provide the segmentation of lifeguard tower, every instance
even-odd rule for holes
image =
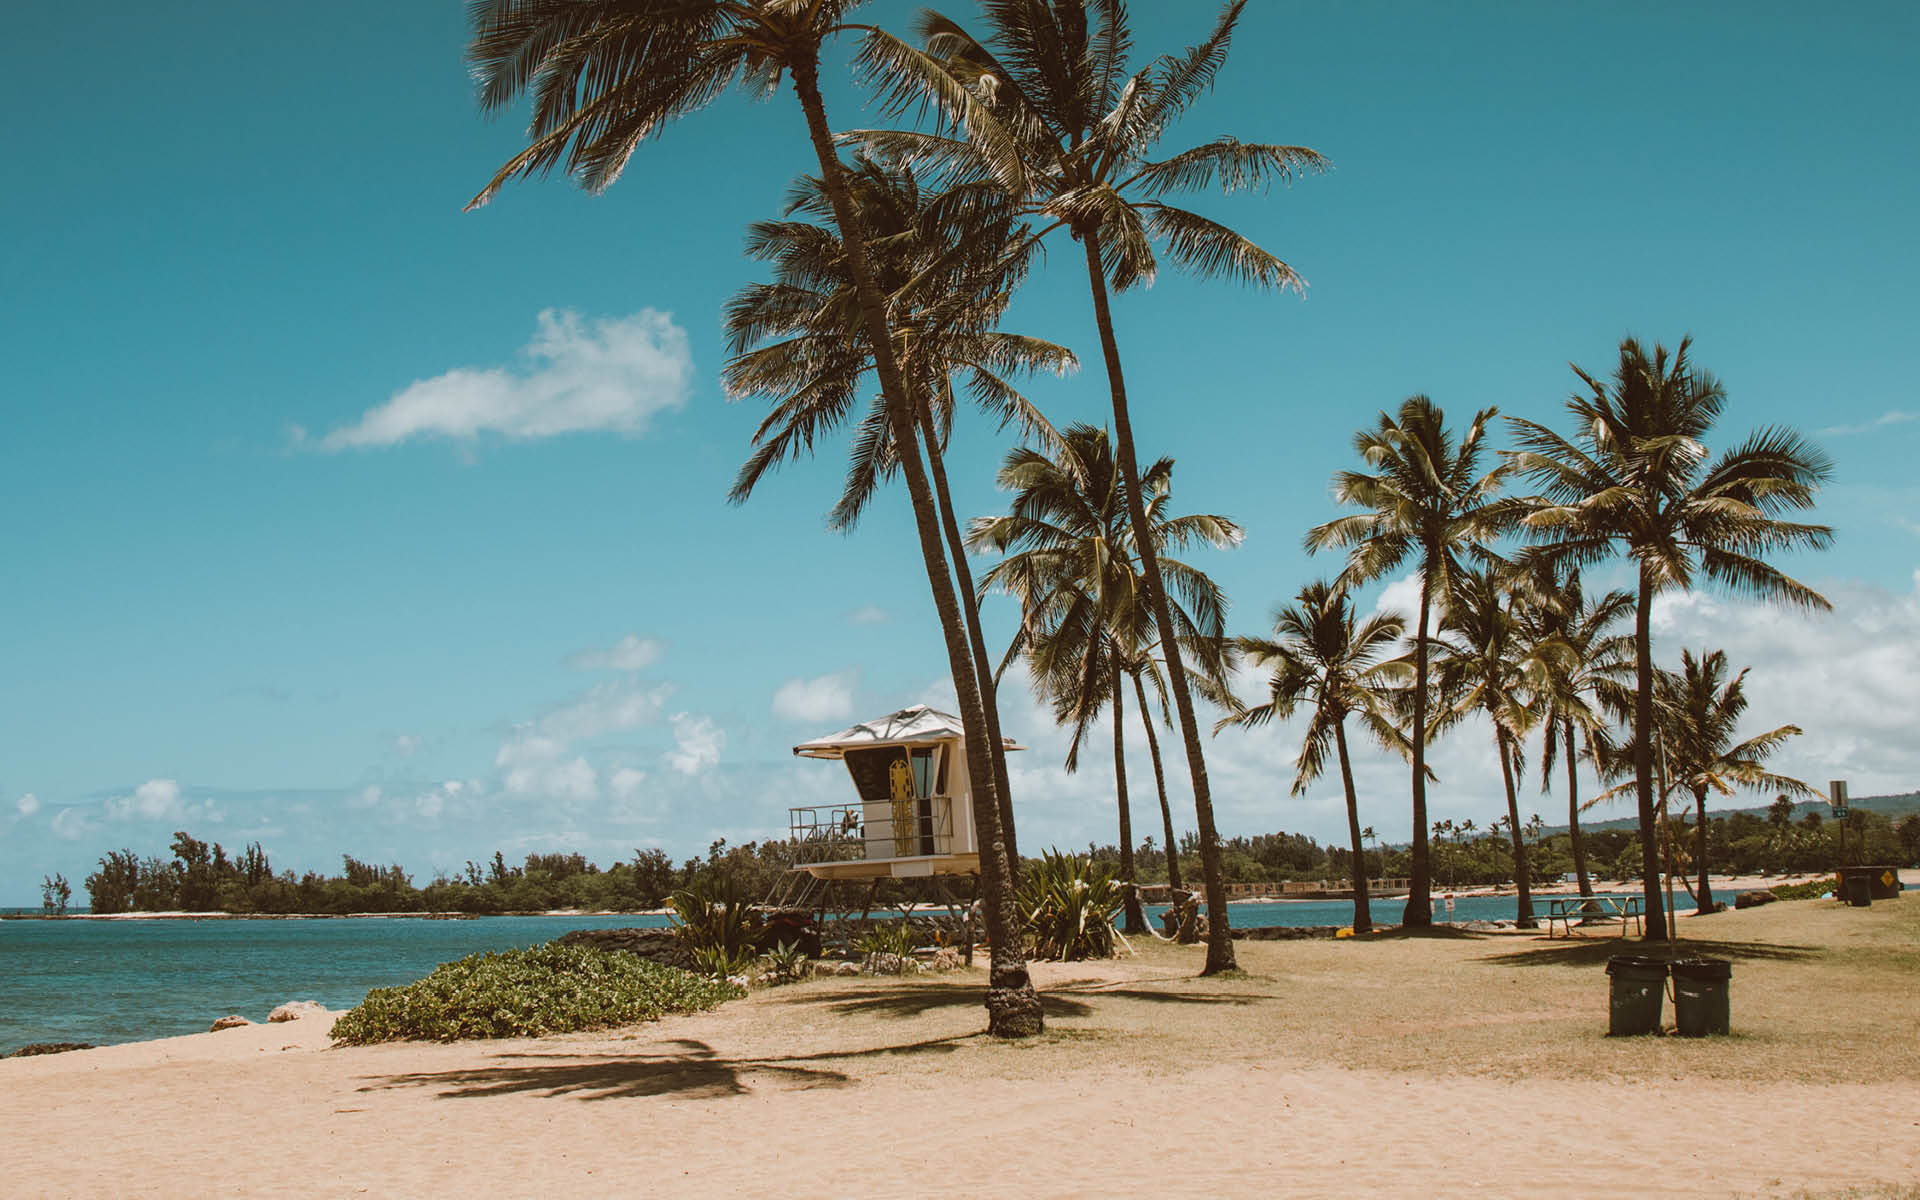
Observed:
[[[821,889],[821,881],[876,880],[887,877],[978,876],[980,862],[963,725],[958,718],[921,704],[794,746],[795,756],[843,761],[851,777],[857,799],[849,804],[790,807],[790,833],[796,852],[785,903],[800,908]],[[1007,750],[1023,749],[1010,739],[1002,740]]]

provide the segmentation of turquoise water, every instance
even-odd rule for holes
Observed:
[[[105,1044],[200,1032],[229,1012],[262,1022],[272,1008],[288,1000],[314,1000],[332,1009],[352,1008],[372,989],[406,984],[429,974],[438,965],[476,952],[538,945],[575,929],[666,925],[665,916],[625,915],[573,917],[484,917],[467,920],[364,918],[260,920],[0,920],[0,1054],[30,1042],[71,1041]],[[1353,912],[1349,901],[1293,901],[1232,906],[1234,925],[1346,925]],[[1513,919],[1514,899],[1497,897],[1463,897],[1456,901],[1455,921]],[[1376,923],[1398,923],[1404,901],[1375,900]],[[1164,906],[1148,906],[1150,917]]]

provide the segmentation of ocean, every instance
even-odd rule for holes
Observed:
[[[263,1022],[271,1008],[290,1000],[314,1000],[331,1009],[353,1008],[371,989],[408,984],[430,973],[437,965],[480,951],[536,946],[576,929],[664,926],[669,920],[663,915],[620,914],[593,916],[525,916],[464,919],[364,918],[245,920],[0,920],[0,1055],[31,1042],[74,1041],[101,1045],[206,1031],[213,1020],[233,1012]],[[1347,925],[1353,909],[1348,900],[1233,904],[1234,925]],[[1510,896],[1459,897],[1454,921],[1513,920],[1516,901]],[[1373,908],[1378,923],[1397,923],[1403,901],[1375,900]],[[1148,906],[1150,918],[1164,906]]]

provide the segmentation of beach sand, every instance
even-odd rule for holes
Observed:
[[[1198,1195],[1383,1196],[1667,1193],[1903,1195],[1920,1176],[1920,999],[1910,967],[1862,972],[1845,956],[1910,937],[1920,900],[1850,913],[1840,905],[1779,905],[1685,921],[1690,939],[1735,958],[1733,1039],[1606,1039],[1605,956],[1640,947],[1608,938],[1381,937],[1356,941],[1239,945],[1245,976],[1198,979],[1199,951],[1153,944],[1131,960],[1035,966],[1049,1005],[1049,1034],[1030,1043],[994,1043],[980,1035],[982,971],[901,980],[833,979],[758,992],[721,1010],[628,1029],[547,1039],[330,1048],[322,1018],[0,1063],[6,1195],[548,1195],[609,1189],[648,1195]],[[1861,995],[1831,995],[1836,978]]]

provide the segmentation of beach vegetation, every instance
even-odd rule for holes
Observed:
[[[1067,428],[1050,454],[1023,447],[1008,452],[998,475],[999,485],[1015,494],[1007,515],[974,519],[968,535],[969,548],[1006,553],[981,579],[982,590],[1002,590],[1019,600],[1022,620],[1001,665],[1024,656],[1036,696],[1052,705],[1054,719],[1071,730],[1064,766],[1075,772],[1084,738],[1097,717],[1110,710],[1126,930],[1143,934],[1148,929],[1133,884],[1136,878],[1125,753],[1125,700],[1129,686],[1136,696],[1153,760],[1165,833],[1170,843],[1175,835],[1146,684],[1152,683],[1160,723],[1172,724],[1157,607],[1151,603],[1108,431],[1082,423]],[[1227,600],[1216,582],[1196,567],[1167,555],[1193,545],[1238,546],[1243,532],[1233,520],[1217,514],[1170,513],[1173,459],[1161,457],[1141,477],[1148,492],[1147,521],[1160,556],[1161,576],[1176,588],[1177,598],[1169,605],[1175,638],[1185,646],[1196,677],[1211,695],[1223,692],[1230,648],[1223,631]]]
[[[1124,903],[1126,890],[1107,864],[1051,849],[1029,864],[1018,894],[1031,952],[1036,959],[1072,961],[1113,956],[1116,937],[1114,919]]]
[[[937,130],[862,130],[845,136],[881,156],[941,169],[999,191],[1041,223],[1040,236],[1064,228],[1082,248],[1110,395],[1115,455],[1146,590],[1159,629],[1177,628],[1148,518],[1109,295],[1152,283],[1161,254],[1183,271],[1273,288],[1304,287],[1288,264],[1227,226],[1165,201],[1169,195],[1218,186],[1225,191],[1267,186],[1325,166],[1320,155],[1306,147],[1249,143],[1228,136],[1155,159],[1167,129],[1210,87],[1223,67],[1245,0],[1228,3],[1208,37],[1181,53],[1164,55],[1142,70],[1127,62],[1133,39],[1122,4],[1017,0],[987,6],[984,41],[950,18],[928,10],[917,21],[922,50],[878,32],[862,43],[861,64],[886,81],[886,110],[931,112],[938,120]],[[1189,769],[1210,911],[1206,973],[1234,969],[1220,848],[1198,721],[1178,639],[1166,638],[1162,650]]]
[[[1239,637],[1235,644],[1249,666],[1270,670],[1265,704],[1244,705],[1229,693],[1223,698],[1230,711],[1216,726],[1216,732],[1231,726],[1254,728],[1290,719],[1303,704],[1310,710],[1289,794],[1299,796],[1324,772],[1330,755],[1337,761],[1346,804],[1350,840],[1349,875],[1354,891],[1354,933],[1372,932],[1367,862],[1363,841],[1373,830],[1361,826],[1346,732],[1347,717],[1355,715],[1374,742],[1405,753],[1408,748],[1393,714],[1394,691],[1407,682],[1408,666],[1395,652],[1405,633],[1405,618],[1397,612],[1382,612],[1359,622],[1346,592],[1323,580],[1306,585],[1291,604],[1275,613],[1272,638]]]
[[[859,0],[822,0],[802,5],[764,0],[638,6],[606,0],[559,6],[543,0],[484,0],[470,8],[473,33],[467,56],[479,81],[482,110],[499,113],[527,94],[533,100],[527,147],[501,167],[469,205],[481,206],[512,177],[544,175],[561,165],[587,190],[598,193],[614,183],[639,145],[738,84],[764,99],[789,84],[799,105],[867,337],[899,470],[908,492],[923,566],[941,630],[966,742],[976,840],[980,848],[983,914],[993,957],[991,985],[984,997],[990,1033],[1024,1038],[1043,1030],[1043,1012],[1022,958],[1011,889],[1012,870],[984,708],[994,697],[979,685],[985,666],[974,661],[916,429],[915,410],[889,326],[886,298],[876,283],[862,222],[845,177],[820,88],[821,47],[847,28],[843,17]],[[863,26],[869,44],[885,35]]]
[[[676,937],[683,950],[704,972],[722,977],[740,973],[740,968],[756,959],[762,922],[751,897],[741,889],[737,880],[711,873],[672,894],[670,905]]]
[[[57,873],[51,876],[44,876],[41,888],[43,913],[54,916],[65,916],[71,900],[72,889],[64,874]]]
[[[361,1004],[341,1016],[331,1030],[334,1040],[354,1045],[403,1040],[450,1041],[481,1038],[536,1037],[640,1023],[671,1014],[706,1011],[743,993],[733,985],[621,952],[554,944],[527,949],[480,953],[441,966],[423,980],[401,987],[372,990]]]

